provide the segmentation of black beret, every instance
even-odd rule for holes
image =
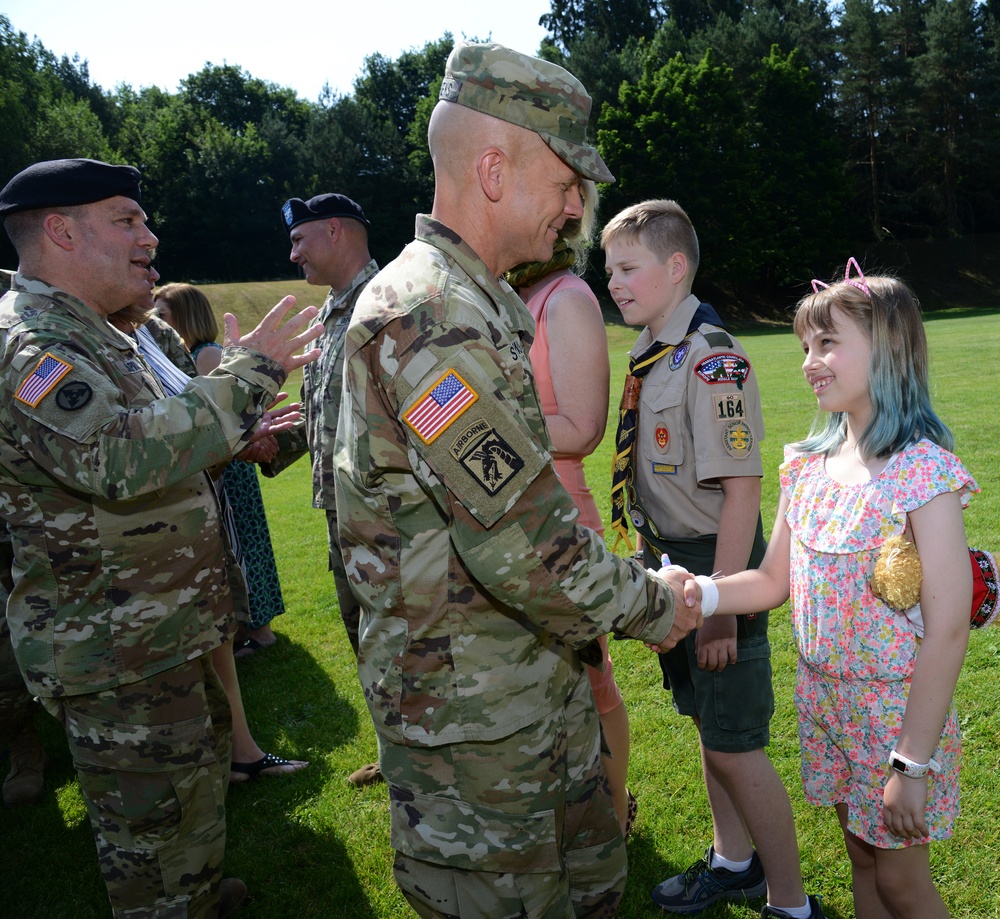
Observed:
[[[357,220],[370,229],[370,223],[360,206],[356,202],[344,195],[333,193],[315,195],[307,201],[297,198],[289,198],[282,207],[282,219],[286,232],[290,233],[293,228],[302,223],[335,217],[345,217]]]
[[[118,196],[130,198],[141,206],[140,173],[134,166],[114,165],[91,159],[76,158],[37,162],[12,177],[0,193],[0,217],[22,211],[52,207],[66,207],[91,203]]]

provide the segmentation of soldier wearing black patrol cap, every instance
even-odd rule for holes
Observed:
[[[145,225],[137,169],[82,159],[38,162],[12,178],[0,193],[0,214],[20,257],[12,288],[0,301],[0,507],[13,540],[14,560],[6,612],[16,659],[30,691],[63,723],[98,846],[99,863],[115,916],[183,916],[187,919],[215,919],[232,911],[247,890],[242,881],[221,878],[225,839],[224,796],[229,769],[231,725],[227,696],[211,664],[211,651],[227,641],[235,625],[231,584],[216,500],[206,469],[229,461],[252,437],[252,429],[291,371],[319,353],[295,354],[320,333],[311,307],[281,327],[293,299],[284,301],[242,338],[234,321],[229,321],[220,372],[192,380],[181,393],[168,399],[129,339],[112,328],[106,317],[149,296],[151,254],[158,241]]]

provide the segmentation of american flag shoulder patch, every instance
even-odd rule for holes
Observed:
[[[72,368],[71,364],[46,352],[28,376],[23,382],[15,394],[16,399],[32,407],[37,407],[42,400]]]
[[[430,444],[442,433],[468,408],[478,399],[478,394],[453,370],[449,370],[438,379],[434,384],[406,413],[403,417],[404,422],[418,435],[425,444]]]

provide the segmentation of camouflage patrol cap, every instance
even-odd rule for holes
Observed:
[[[439,99],[456,103],[536,132],[565,163],[588,179],[608,183],[616,181],[596,149],[588,144],[586,134],[592,101],[581,82],[565,69],[555,64],[514,51],[499,44],[459,42],[448,57]]]
[[[83,205],[119,196],[130,198],[141,206],[140,173],[134,166],[114,165],[92,159],[73,158],[37,162],[13,176],[0,193],[0,217],[26,210]]]

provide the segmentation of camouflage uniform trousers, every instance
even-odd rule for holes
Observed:
[[[31,693],[26,686],[15,658],[8,625],[5,616],[0,611],[0,753],[7,749],[13,739],[23,731],[38,708]]]
[[[101,692],[48,701],[59,707],[96,840],[100,867],[116,919],[216,919],[225,843],[225,799],[231,755],[232,723],[228,699],[211,663],[211,654],[206,654],[144,680]]]
[[[357,655],[359,648],[359,633],[361,609],[350,588],[337,529],[337,514],[335,510],[326,510],[329,548],[329,570],[333,573],[340,612],[353,652]]]
[[[599,722],[587,674],[582,668],[577,683],[567,688],[567,704],[540,721],[500,741],[423,748],[380,742],[382,770],[389,782],[395,879],[407,900],[420,917],[475,919],[565,919],[614,916],[626,883],[627,856],[602,766]]]

